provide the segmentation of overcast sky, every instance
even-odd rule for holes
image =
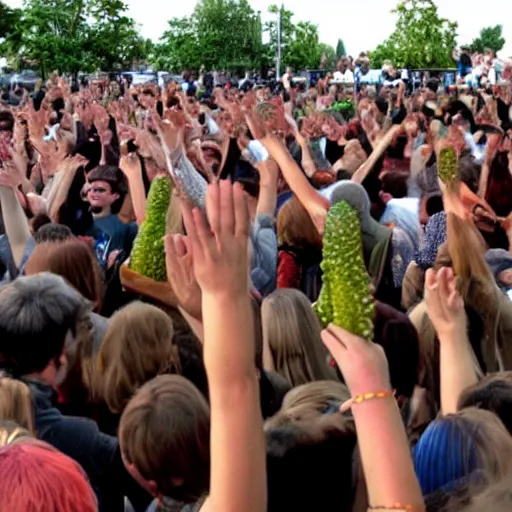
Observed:
[[[354,55],[360,51],[372,49],[390,34],[394,27],[394,19],[390,11],[397,4],[397,0],[354,0],[349,2],[342,0],[288,0],[283,3],[296,14],[295,21],[308,20],[318,25],[321,40],[334,46],[339,36],[344,40],[348,53]],[[482,27],[503,23],[505,37],[508,41],[500,56],[512,56],[512,18],[510,14],[510,0],[498,0],[483,2],[479,0],[438,0],[440,15],[459,22],[459,43],[467,43],[477,36]],[[182,16],[192,13],[195,1],[159,0],[126,0],[130,8],[130,15],[139,23],[144,36],[156,41],[167,28],[167,20],[175,16]],[[268,6],[280,0],[249,0],[254,9],[266,13]],[[20,7],[22,0],[7,0],[7,4]]]

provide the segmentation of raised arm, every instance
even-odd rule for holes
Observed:
[[[424,510],[424,503],[420,487],[415,474],[408,440],[398,406],[391,389],[388,366],[383,349],[374,343],[370,343],[338,327],[332,325],[322,332],[322,339],[339,366],[352,395],[352,412],[355,422],[362,464],[366,480],[370,506],[369,510]]]
[[[456,413],[458,401],[463,389],[478,382],[477,370],[478,364],[468,338],[466,315],[462,298],[457,290],[455,277],[452,268],[443,268],[437,273],[431,269],[427,271],[425,283],[425,299],[428,316],[436,331],[440,345],[441,407],[443,414]]]
[[[4,164],[4,168],[0,173],[0,199],[2,215],[6,234],[8,238],[15,265],[18,269],[21,264],[26,247],[31,235],[27,218],[20,202],[17,196],[17,188],[19,184],[17,177],[17,172],[12,164]]]
[[[195,275],[202,291],[202,310],[204,330],[204,359],[209,383],[211,411],[211,471],[210,494],[202,509],[203,512],[264,512],[267,506],[265,462],[265,447],[262,420],[259,402],[259,390],[254,359],[253,318],[249,295],[248,239],[250,223],[242,187],[224,181],[209,186],[207,196],[208,226],[201,212],[184,207],[184,221],[192,249]]]

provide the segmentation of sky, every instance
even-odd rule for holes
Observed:
[[[348,53],[354,56],[360,52],[373,49],[394,30],[394,17],[390,12],[396,5],[398,0],[354,0],[350,2],[342,0],[285,0],[283,5],[295,13],[295,21],[308,20],[316,24],[322,41],[335,46],[339,37],[343,39]],[[503,24],[505,38],[509,39],[500,56],[505,57],[512,56],[512,18],[510,14],[510,0],[496,0],[488,3],[475,0],[437,0],[441,16],[458,21],[459,25],[459,44],[470,43],[479,33],[481,28],[498,24]],[[192,12],[195,2],[172,0],[125,0],[129,6],[129,14],[138,22],[143,35],[156,41],[167,28],[167,20],[173,17],[187,15]],[[268,6],[280,0],[248,0],[254,9],[261,12],[264,20]],[[21,6],[22,0],[7,0],[6,3],[12,6]],[[489,5],[488,9],[482,9],[482,5]]]

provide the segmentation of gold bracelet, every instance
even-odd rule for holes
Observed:
[[[353,400],[353,404],[359,404],[365,401],[376,399],[381,399],[386,398],[391,396],[395,396],[395,391],[391,390],[384,391],[367,393],[356,396]]]
[[[378,511],[389,511],[410,512],[425,512],[425,506],[416,507],[412,505],[403,505],[399,503],[396,503],[390,506],[383,506],[369,507],[367,512]]]

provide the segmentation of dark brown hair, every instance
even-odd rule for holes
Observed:
[[[197,389],[183,377],[174,375],[162,375],[145,384],[128,403],[121,418],[119,433],[119,441],[124,461],[128,464],[133,464],[144,479],[155,482],[159,493],[176,500],[187,502],[195,502],[208,491],[210,471],[210,420],[209,409],[205,399]],[[175,483],[177,479],[183,482],[180,486]]]

